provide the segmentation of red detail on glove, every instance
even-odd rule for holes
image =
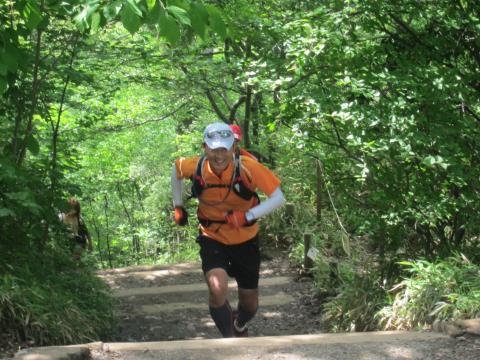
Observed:
[[[174,219],[176,224],[180,226],[184,226],[188,224],[188,214],[186,210],[182,207],[178,206],[174,208]]]
[[[226,214],[225,218],[226,222],[232,227],[237,229],[246,225],[247,221],[245,216],[245,212],[239,211],[232,211]]]

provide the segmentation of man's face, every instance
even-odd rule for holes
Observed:
[[[204,143],[204,148],[205,154],[208,160],[209,160],[210,166],[214,172],[218,175],[228,167],[229,163],[233,160],[233,156],[235,147],[234,145],[228,150],[224,148],[211,149]]]

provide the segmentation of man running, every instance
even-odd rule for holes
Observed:
[[[189,178],[193,179],[192,195],[200,199],[197,214],[200,225],[200,234],[197,240],[199,244],[203,270],[209,291],[209,308],[211,316],[223,337],[248,337],[247,324],[255,315],[258,307],[258,287],[260,260],[258,237],[259,226],[256,220],[285,204],[285,199],[280,187],[280,181],[267,167],[248,157],[235,156],[236,148],[234,134],[226,123],[214,123],[207,126],[204,132],[203,143],[204,157],[176,158],[172,173],[172,188],[175,222],[179,225],[186,225],[188,216],[183,206],[182,193],[183,179]],[[238,286],[238,309],[233,311],[227,299],[229,275],[235,278]],[[258,189],[269,197],[260,204],[256,191]]]

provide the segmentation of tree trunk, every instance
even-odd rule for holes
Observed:
[[[17,166],[20,167],[24,160],[26,155],[26,151],[29,139],[32,134],[33,130],[33,120],[35,113],[37,105],[38,99],[38,94],[40,81],[39,77],[40,59],[41,41],[43,32],[41,29],[37,29],[37,36],[35,48],[35,59],[33,71],[32,84],[31,103],[31,107],[28,122],[26,127],[24,137],[20,149],[18,149],[18,153],[16,161]],[[43,11],[44,4],[44,0],[42,0],[39,8]]]
[[[132,245],[133,254],[134,258],[138,261],[139,248],[137,242],[136,236],[135,233],[135,223],[133,215],[129,212],[125,203],[123,193],[122,191],[119,183],[117,183],[117,192],[122,205],[122,207],[126,216],[130,226]]]
[[[253,103],[252,106],[252,124],[251,122],[252,128],[252,138],[251,142],[256,145],[260,144],[259,143],[259,121],[260,123],[259,115],[262,99],[262,94],[260,93],[256,93],[254,97]]]
[[[106,193],[104,196],[104,210],[106,222],[106,240],[107,248],[108,260],[110,268],[113,268],[112,262],[111,251],[109,236],[109,231],[108,212],[108,198]]]
[[[317,223],[320,223],[321,219],[321,215],[322,198],[321,194],[322,186],[322,177],[321,166],[319,160],[315,160],[316,168],[316,219]]]
[[[251,143],[250,140],[249,130],[251,119],[251,115],[252,89],[250,85],[247,85],[246,88],[245,112],[245,116],[243,126],[243,137],[244,147],[249,148]]]
[[[21,125],[24,114],[25,107],[24,100],[17,88],[13,88],[11,96],[13,102],[14,100],[16,109],[15,124],[14,131],[12,139],[12,156],[12,160],[15,161],[19,150],[20,134]]]
[[[101,235],[99,227],[95,218],[96,217],[92,217],[91,222],[93,225],[95,232],[97,236],[97,242],[96,247],[97,247],[100,260],[101,264],[102,264],[102,268],[104,268],[104,261],[102,252],[100,238],[101,240]],[[93,209],[93,205],[91,200],[89,201],[90,205],[90,208]]]
[[[243,142],[245,147],[248,148],[250,147],[250,133],[249,129],[251,120],[252,94],[252,87],[247,84],[245,91],[246,95],[245,96],[245,115],[243,123]],[[245,59],[249,59],[251,56],[251,47],[250,40],[247,39],[247,42],[245,48]]]
[[[62,92],[61,97],[57,119],[53,127],[52,138],[52,147],[51,170],[50,176],[51,178],[51,190],[54,191],[56,186],[56,182],[57,177],[55,173],[57,165],[57,154],[58,134],[65,101],[66,97],[66,93],[68,86],[70,82],[70,72],[73,67],[73,63],[75,56],[76,43],[78,38],[76,36],[73,42],[70,57],[68,70],[65,80]]]

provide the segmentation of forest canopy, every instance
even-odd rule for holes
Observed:
[[[440,318],[478,316],[478,284],[472,274],[478,275],[480,223],[479,195],[480,167],[480,9],[476,1],[306,1],[274,0],[253,2],[244,0],[201,1],[179,0],[22,0],[1,2],[0,9],[0,272],[5,275],[0,292],[0,325],[15,329],[17,337],[35,337],[46,328],[34,329],[33,320],[18,326],[13,304],[20,288],[33,288],[46,278],[54,278],[56,272],[69,273],[76,265],[91,269],[145,263],[196,260],[195,223],[184,229],[174,228],[169,180],[174,158],[201,152],[201,132],[205,125],[216,120],[240,125],[244,134],[243,146],[279,175],[286,198],[295,207],[294,218],[287,222],[285,212],[276,212],[262,222],[266,241],[283,247],[300,264],[304,233],[310,233],[321,255],[316,261],[314,270],[318,291],[331,300],[325,307],[337,330],[372,330],[396,324],[397,328],[416,326],[424,321],[411,308],[409,315],[388,312],[394,301],[390,289],[407,278],[427,282],[437,277],[426,271],[452,270],[456,284],[469,284],[437,296],[450,305],[432,313]],[[95,246],[81,266],[69,259],[66,233],[57,215],[66,210],[68,197],[78,197]],[[53,334],[44,341],[56,343],[79,341],[70,334]],[[473,302],[456,308],[456,301],[467,298]],[[348,312],[352,307],[362,308],[360,316]],[[358,305],[362,292],[373,294]],[[92,331],[83,338],[100,336]]]

